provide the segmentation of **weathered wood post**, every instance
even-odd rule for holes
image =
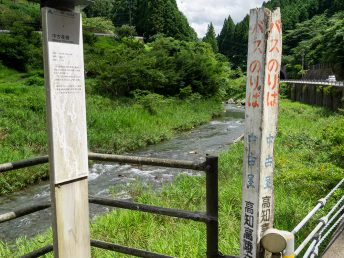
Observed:
[[[53,213],[54,256],[62,258],[72,257],[77,258],[91,258],[90,249],[88,190],[88,156],[86,122],[83,47],[81,13],[74,11],[75,1],[63,1],[47,0],[41,5],[44,45],[44,64],[47,106],[47,114],[49,137],[49,151],[51,194]]]
[[[250,25],[248,49],[245,126],[245,152],[244,156],[243,189],[241,228],[241,245],[240,258],[255,258],[260,257],[262,251],[260,247],[260,239],[265,231],[273,226],[274,208],[273,185],[273,176],[274,158],[273,153],[277,127],[279,85],[279,79],[281,63],[282,41],[282,27],[279,8],[273,12],[263,8],[258,9],[252,9],[250,12]]]

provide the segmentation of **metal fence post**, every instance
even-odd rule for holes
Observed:
[[[206,159],[207,168],[206,173],[206,212],[208,216],[212,218],[207,224],[207,258],[215,258],[219,257],[218,244],[218,184],[218,157],[208,156]]]

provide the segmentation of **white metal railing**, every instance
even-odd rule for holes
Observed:
[[[300,79],[296,80],[281,80],[281,82],[291,83],[302,84],[322,85],[326,85],[335,86],[344,87],[344,81],[337,81],[319,80],[311,80],[303,79]]]
[[[344,199],[344,195],[340,199],[331,209],[325,216],[320,219],[318,223],[311,232],[297,248],[294,252],[295,256],[299,255],[306,246],[311,242],[308,248],[304,254],[303,258],[313,257],[317,256],[319,251],[319,247],[330,234],[339,224],[343,220],[344,214],[343,216],[344,204],[343,206]],[[333,194],[337,189],[339,189],[344,182],[344,177],[326,196],[318,201],[318,203],[306,216],[292,231],[293,235],[300,231],[303,226],[312,218],[317,211],[324,207],[327,201]],[[329,225],[331,227],[328,229]],[[331,214],[336,213],[333,215]]]

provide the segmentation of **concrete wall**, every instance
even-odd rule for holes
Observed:
[[[334,86],[325,86],[308,84],[288,83],[289,93],[288,97],[292,100],[298,101],[309,104],[314,105],[322,106],[335,111],[339,108],[344,108],[344,87]]]

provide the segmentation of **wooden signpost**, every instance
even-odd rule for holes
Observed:
[[[265,231],[273,226],[274,208],[273,185],[273,178],[274,158],[273,153],[276,134],[278,110],[279,80],[281,63],[282,41],[282,28],[279,8],[273,12],[261,7],[260,9],[252,9],[250,12],[250,20],[248,50],[247,77],[246,94],[245,129],[245,150],[244,159],[242,212],[240,242],[241,247],[240,254],[240,258],[255,258],[262,257],[262,251],[260,247],[260,239]]]
[[[86,258],[90,257],[89,215],[88,198],[88,156],[86,122],[84,69],[81,14],[73,11],[64,11],[47,7],[42,7],[42,15],[44,46],[44,62],[46,89],[48,126],[49,130],[49,150],[51,194],[53,213],[54,253],[55,257],[61,257]]]

